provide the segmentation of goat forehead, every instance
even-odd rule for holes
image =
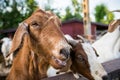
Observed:
[[[55,15],[51,15],[43,14],[35,14],[29,17],[29,18],[25,20],[26,23],[31,24],[32,22],[36,22],[39,23],[44,26],[45,25],[52,21],[53,21],[53,25],[54,23],[57,27],[60,26],[61,26],[61,22],[59,18]]]
[[[36,12],[34,12],[31,16],[41,17],[48,18],[52,16],[58,17],[56,15],[51,12],[45,11],[40,12],[42,11],[38,12],[40,11]]]
[[[34,12],[27,20],[24,21],[29,22],[31,22],[29,21],[35,19],[39,21],[39,19],[43,19],[48,18],[52,15],[47,14],[45,11],[39,12],[41,11],[36,11],[38,12]]]
[[[95,56],[96,58],[96,55],[95,54],[91,54],[91,53],[95,53],[92,47],[93,46],[88,43],[82,43],[82,46],[87,55],[88,56],[92,57]]]
[[[94,77],[97,76],[102,77],[102,76],[107,74],[103,67],[97,60],[97,56],[96,56],[94,51],[91,45],[89,44],[83,44],[83,49],[84,47],[86,54],[87,52],[88,59],[90,66],[90,70],[92,75],[94,75]],[[97,75],[96,73],[97,71]]]
[[[29,18],[24,21],[29,24],[30,23],[34,21],[39,21],[37,22],[41,21],[40,22],[44,21],[45,18],[47,21],[47,17],[43,15],[41,15],[35,14],[37,15],[33,15],[29,17]]]
[[[97,58],[93,49],[91,45],[87,43],[83,43],[82,45],[85,52],[88,58],[88,60],[90,67],[91,70],[95,68],[93,67],[91,66],[97,65],[93,62],[95,62]]]

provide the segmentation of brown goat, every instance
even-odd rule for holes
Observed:
[[[42,78],[47,76],[46,73],[49,66],[50,65],[57,69],[63,68],[66,64],[67,60],[68,60],[70,55],[70,51],[69,51],[71,47],[70,46],[67,42],[63,35],[63,34],[60,30],[61,23],[57,16],[50,12],[41,10],[39,10],[41,9],[37,10],[27,19],[22,22],[19,26],[14,36],[10,53],[14,53],[15,58],[14,59],[13,64],[11,68],[11,70],[7,78],[7,80],[39,80]]]

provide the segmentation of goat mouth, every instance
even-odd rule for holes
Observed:
[[[65,65],[66,67],[67,62],[65,61],[67,60],[63,61],[59,59],[54,56],[52,56],[52,60],[53,58],[57,64],[64,67]]]

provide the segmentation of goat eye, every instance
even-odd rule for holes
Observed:
[[[83,59],[81,55],[78,55],[77,58],[81,61],[83,61]]]
[[[38,26],[38,23],[34,22],[33,21],[32,26]]]
[[[39,28],[41,25],[42,24],[37,22],[33,22],[32,21],[31,26],[35,28]]]

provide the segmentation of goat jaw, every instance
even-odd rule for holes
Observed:
[[[52,55],[52,59],[54,59],[56,63],[60,64],[59,65],[64,67],[65,65],[66,67],[66,61],[63,61],[53,56]]]

